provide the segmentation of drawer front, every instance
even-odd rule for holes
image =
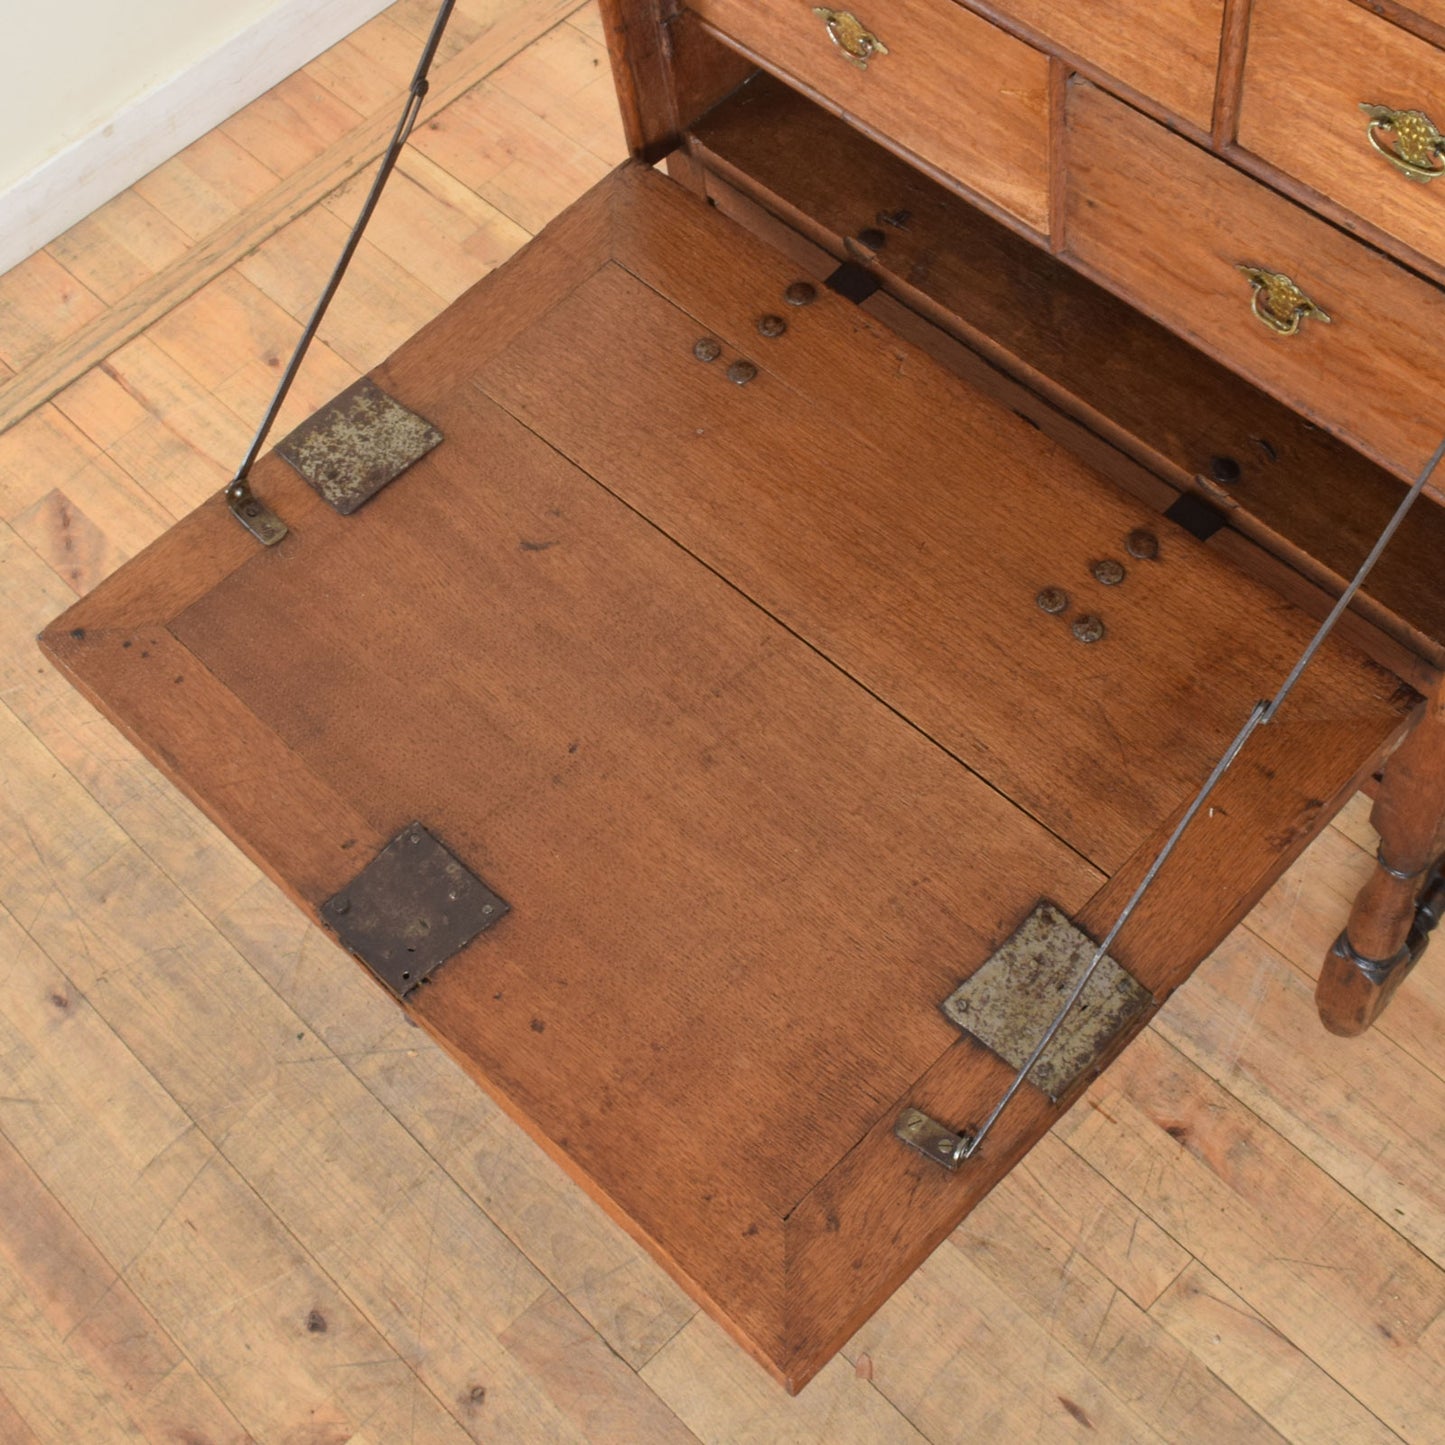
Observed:
[[[1239,131],[1239,144],[1433,259],[1445,265],[1445,140],[1438,152],[1421,121],[1407,122],[1406,140],[1385,121],[1375,125],[1362,104],[1420,112],[1445,133],[1445,53],[1347,0],[1257,0],[1252,20]],[[1372,127],[1377,144],[1413,167],[1414,175],[1403,171],[1370,142]]]
[[[1087,5],[1075,0],[997,0],[997,10],[1038,31],[1041,37],[1054,42],[1207,131],[1211,124],[1223,23],[1224,0],[1099,0]]]
[[[950,0],[861,0],[852,16],[885,46],[860,67],[831,37],[827,23],[806,0],[697,0],[696,12],[787,78],[794,77],[849,115],[972,189],[1041,233],[1049,226],[1048,58]]]
[[[1443,428],[1438,393],[1445,336],[1445,293],[1092,86],[1076,81],[1069,93],[1067,157],[1069,184],[1065,221],[1066,252],[1123,295],[1269,391],[1402,474],[1413,474],[1438,443]],[[1245,265],[1287,275],[1332,319],[1305,318],[1291,336],[1270,328],[1251,307],[1269,315],[1270,305],[1239,268]]]

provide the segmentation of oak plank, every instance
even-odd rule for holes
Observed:
[[[744,1358],[715,1321],[700,1313],[639,1371],[643,1380],[700,1440],[765,1445],[780,1438],[802,1445],[917,1445],[928,1440],[868,1378],[839,1357],[822,1370],[806,1393],[794,1398],[780,1397],[777,1387]]]
[[[0,276],[0,359],[17,372],[25,370],[34,360],[105,313],[105,303],[47,252],[41,249]]]
[[[530,234],[535,234],[568,204],[608,174],[610,164],[489,81],[477,86],[415,131],[411,145],[420,153],[432,160]]]
[[[1345,1044],[1318,1027],[1306,1007],[1311,994],[1307,979],[1246,930],[1217,950],[1153,1021],[1154,1029],[1438,1264],[1445,1264],[1445,1082],[1388,1039],[1369,1035]]]
[[[107,305],[115,305],[136,287],[184,255],[192,240],[134,190],[125,190],[48,244],[45,250]]]
[[[1141,1308],[1148,1310],[1190,1262],[1190,1255],[1127,1197],[1050,1134],[1040,1141],[1001,1188],[1009,1200],[1023,1204]]]
[[[849,239],[869,220],[882,226],[886,243],[867,263],[886,289],[1162,476],[1177,491],[1208,475],[1212,456],[1231,457],[1240,468],[1240,482],[1211,493],[1228,518],[1273,551],[1281,548],[1297,569],[1310,557],[1342,579],[1351,575],[1398,503],[1402,489],[1394,477],[1142,313],[993,221],[835,117],[827,115],[767,76],[758,76],[698,123],[694,144],[702,162],[840,258],[849,254]],[[1445,509],[1417,507],[1370,579],[1369,592],[1432,637],[1445,636],[1445,606],[1430,559],[1445,545]],[[878,214],[907,217],[902,227],[875,222]]]
[[[559,25],[503,65],[491,76],[490,85],[532,109],[539,117],[610,166],[620,164],[628,155],[604,39],[592,37],[569,22]]]
[[[0,1026],[5,1042],[4,1134],[129,1289],[168,1334],[247,1433],[262,1438],[303,1438],[306,1430],[354,1431],[370,1418],[379,1432],[400,1431],[414,1418],[421,1438],[451,1441],[467,1438],[424,1391],[418,1395],[416,1377],[289,1234],[101,1019],[88,998],[17,925],[10,904],[69,959],[104,957],[104,943],[73,913],[65,896],[44,872],[37,891],[25,876],[6,875],[0,925],[5,942],[0,961],[14,987]],[[73,860],[60,849],[79,840],[83,824],[53,808],[34,857],[64,875]],[[14,847],[16,828],[9,805],[0,816],[0,843]],[[8,761],[24,762],[9,739],[14,723],[0,711]],[[70,1042],[62,1051],[44,1041],[59,1028]],[[325,1329],[307,1329],[312,1311],[327,1323]],[[108,1187],[98,1187],[98,1164]]]
[[[1162,1438],[1138,1412],[1132,1401],[1121,1400],[1091,1368],[1053,1340],[1051,1330],[954,1247],[939,1249],[855,1335],[845,1353],[908,1420],[932,1441],[1014,1438],[1056,1442],[1097,1436],[1109,1440],[1152,1442]]]
[[[1392,1445],[1400,1439],[1305,1353],[1198,1262],[1193,1260],[1149,1313],[1276,1428],[1292,1440],[1327,1439],[1342,1445]]]
[[[22,1334],[45,1340],[54,1355],[42,1369],[29,1370],[30,1420],[47,1438],[86,1439],[87,1428],[75,1415],[76,1395],[85,1396],[87,1383],[111,1408],[107,1430],[139,1438],[203,1438],[216,1442],[241,1442],[247,1434],[155,1319],[8,1142],[0,1138],[0,1202],[11,1225],[0,1238],[5,1283],[0,1288],[11,1297],[0,1317],[18,1324],[13,1286],[21,1286],[36,1317],[19,1327]]]
[[[387,193],[368,227],[367,242],[435,295],[450,303],[525,242],[530,235],[487,204],[471,196],[464,210],[412,179],[410,163],[393,174]],[[358,181],[333,193],[323,204],[332,215],[349,225],[355,216],[364,186]],[[438,170],[420,157],[410,157],[433,171]]]
[[[1284,1439],[1201,1362],[1079,1252],[1067,1237],[1034,1209],[1026,1191],[1015,1186],[1017,1172],[1003,1182],[950,1238],[950,1244],[1041,1328],[1048,1339],[1065,1350],[1129,1408],[1132,1415],[1164,1438],[1246,1442]]]
[[[1206,1267],[1394,1431],[1406,1439],[1430,1439],[1439,1413],[1434,1403],[1445,1389],[1445,1362],[1419,1345],[1445,1305],[1445,1276],[1362,1204],[1161,1039],[1146,1031],[1057,1128],[1062,1139],[1131,1196]]]
[[[286,179],[357,128],[363,116],[302,70],[290,75],[221,123],[218,131],[241,146],[277,177]]]

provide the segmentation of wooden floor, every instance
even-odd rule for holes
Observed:
[[[1445,948],[1440,942],[1370,1037],[1340,1042],[1314,1023],[1310,981],[1374,846],[1359,799],[1081,1103],[796,1401],[787,1398],[320,934],[41,662],[32,638],[51,617],[227,479],[346,229],[430,19],[425,0],[405,0],[0,280],[0,1040],[0,1441],[661,1441],[1174,1440],[1445,1441]],[[286,428],[368,368],[622,157],[596,12],[558,0],[461,0],[426,114],[284,418]]]

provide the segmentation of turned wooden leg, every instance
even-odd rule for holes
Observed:
[[[1357,897],[1346,928],[1327,955],[1316,991],[1317,1006],[1325,1027],[1336,1034],[1357,1035],[1368,1029],[1423,952],[1430,933],[1445,910],[1445,882],[1440,859],[1445,847],[1445,683],[1442,679],[1424,706],[1419,720],[1388,763],[1371,818],[1381,840],[1376,870]]]

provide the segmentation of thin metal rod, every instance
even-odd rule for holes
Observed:
[[[245,456],[226,490],[227,496],[242,497],[248,493],[248,476],[260,453],[298,373],[305,356],[342,281],[385,186],[412,131],[429,87],[428,74],[457,0],[443,0],[411,80],[404,109],[362,207],[330,277],[295,348],[266,413]]]
[[[977,1130],[964,1136],[956,1154],[959,1159],[972,1157],[1021,1087],[1081,997],[1095,972],[1189,827],[1258,726],[1270,722],[1353,600],[1428,482],[1445,457],[1445,439],[1442,439],[1354,576],[1271,700],[1258,702],[1171,833],[1079,977],[1065,1003],[989,1115]]]
[[[1261,699],[1255,706],[1246,722],[1227,749],[1165,843],[1104,938],[1053,1021],[988,1117],[959,1152],[960,1157],[971,1158],[1020,1088],[1078,1001],[1101,962],[1195,817],[1257,727],[1266,719],[1269,703]]]
[[[1282,685],[1269,707],[1266,721],[1271,720],[1323,643],[1348,608],[1435,471],[1445,459],[1445,438],[1439,445],[1401,502],[1354,577],[1332,609]]]

